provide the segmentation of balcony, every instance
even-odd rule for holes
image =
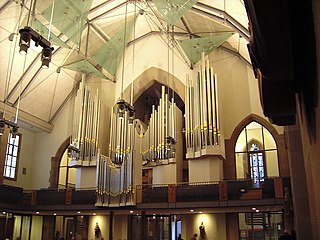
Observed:
[[[283,191],[284,187],[290,187],[290,178],[272,178],[264,180],[260,188],[252,188],[252,183],[250,179],[209,182],[187,183],[152,185],[136,185],[136,205],[130,207],[138,209],[143,209],[154,208],[161,209],[170,208],[207,207],[214,208],[243,207],[255,205],[256,206],[279,206],[284,205],[284,195]],[[38,210],[47,211],[88,210],[96,210],[100,208],[96,206],[97,194],[95,189],[55,189],[25,190],[16,187],[0,185],[0,207],[3,209],[30,211]]]
[[[260,188],[252,188],[252,181],[248,179],[240,180],[221,181],[213,182],[185,183],[162,185],[137,185],[136,190],[137,202],[136,206],[139,208],[174,208],[197,207],[242,207],[255,205],[256,206],[261,205],[265,206],[280,205],[284,205],[284,197],[283,190],[286,186],[290,188],[290,182],[289,178],[272,178],[268,179],[265,179]]]

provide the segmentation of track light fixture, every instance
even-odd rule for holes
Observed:
[[[52,54],[52,52],[54,49],[49,41],[34,30],[30,27],[27,26],[19,30],[20,36],[20,40],[19,44],[20,48],[19,52],[24,55],[27,54],[28,49],[30,45],[32,39],[35,43],[35,46],[38,47],[39,45],[43,48],[41,57],[42,63],[42,68],[48,68],[51,60]]]
[[[5,126],[7,125],[10,129],[10,133],[11,133],[13,138],[15,138],[18,133],[18,127],[16,123],[5,119],[2,112],[1,114],[0,112],[0,136],[2,136],[4,132]]]
[[[0,136],[2,136],[4,132],[5,124],[5,120],[4,119],[0,119]]]
[[[25,55],[27,54],[28,49],[30,46],[31,39],[31,35],[29,29],[21,29],[19,30],[20,36],[20,43],[19,41],[20,51],[19,49],[20,54]]]
[[[42,50],[42,54],[41,58],[42,62],[42,68],[49,68],[49,64],[51,60],[53,48],[47,47],[48,48],[43,48]]]

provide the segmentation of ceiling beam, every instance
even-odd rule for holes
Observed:
[[[190,35],[190,36],[193,35],[184,17],[182,15],[181,20],[181,21],[185,27],[187,31]]]
[[[1,6],[0,11],[0,15],[10,4],[11,3],[14,1],[8,0]]]
[[[219,22],[225,23],[227,25],[231,27],[241,36],[248,41],[250,35],[248,30],[241,24],[230,15],[226,12],[215,8],[205,4],[201,3],[198,2],[197,4],[193,6],[191,10],[201,15],[203,15],[215,20]],[[217,15],[211,13],[213,12],[217,14]],[[218,15],[222,15],[223,17],[218,16]]]
[[[223,50],[234,55],[238,57],[242,60],[251,68],[252,68],[252,64],[238,52],[232,50],[228,48],[221,45],[218,48]]]
[[[56,111],[52,116],[49,121],[50,124],[52,124],[62,110],[72,97],[76,94],[80,84],[81,80],[79,82],[78,80],[70,92],[59,107]],[[86,79],[87,80],[90,76],[87,76]]]
[[[20,109],[19,108],[18,123],[19,128],[21,123],[21,122],[41,130],[49,133],[52,132],[53,128],[53,125],[30,114]],[[13,107],[3,103],[4,102],[0,102],[1,109],[6,109],[6,113],[12,116],[15,116],[16,114],[16,108]]]
[[[9,100],[17,89],[20,84],[21,84],[23,80],[31,70],[36,62],[37,62],[41,55],[41,53],[38,53],[36,57],[35,57],[31,63],[17,82],[16,83],[9,93],[8,94],[4,100],[4,102],[8,102]]]
[[[126,1],[109,10],[102,13],[103,14],[98,15],[95,17],[91,19],[88,19],[89,24],[90,23],[95,21],[102,17],[107,15],[121,8],[126,5]]]
[[[91,23],[88,23],[88,26],[90,26],[94,29],[96,33],[100,35],[105,41],[106,42],[108,42],[110,39],[109,35],[108,37],[103,31],[102,33],[102,30],[98,28],[95,24]]]
[[[98,5],[94,7],[89,10],[89,13],[91,13],[100,9],[101,8],[102,8],[111,3],[115,1],[116,0],[107,0]]]

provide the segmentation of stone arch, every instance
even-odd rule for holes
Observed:
[[[183,101],[184,103],[185,95],[185,85],[177,78],[171,74],[159,68],[154,67],[150,67],[152,68],[147,69],[136,78],[133,83],[134,88],[133,91],[134,92],[133,101],[134,102],[138,99],[141,94],[154,84],[154,80],[166,86],[168,85],[168,78],[170,79],[169,86],[170,88],[174,90],[176,94],[178,94]],[[123,95],[125,99],[130,99],[131,87],[131,85],[130,85],[124,90]]]
[[[245,127],[250,123],[254,121],[260,124],[266,128],[270,132],[274,139],[276,143],[278,151],[279,171],[280,176],[289,176],[288,159],[285,143],[285,139],[284,134],[279,134],[276,129],[272,125],[272,124],[265,119],[255,114],[250,114],[239,123],[235,128],[232,134],[230,139],[226,139],[225,143],[226,149],[226,160],[224,166],[224,179],[236,179],[236,175],[235,152],[235,146],[237,139],[244,127]]]
[[[235,128],[232,134],[230,139],[234,141],[234,145],[236,141],[243,128],[249,124],[254,121],[262,125],[271,133],[274,138],[276,138],[277,135],[279,135],[277,131],[268,121],[261,117],[255,114],[250,114],[250,115],[243,119]]]
[[[49,183],[50,181],[50,188],[58,188],[59,173],[59,169],[60,163],[64,153],[67,149],[70,143],[70,141],[71,137],[69,136],[59,147],[54,157],[51,157],[51,163],[50,178]]]

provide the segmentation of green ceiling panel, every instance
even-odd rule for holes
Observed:
[[[106,76],[99,70],[93,65],[89,62],[86,60],[84,59],[77,62],[68,65],[62,66],[65,68],[70,70],[77,71],[84,73],[88,75],[93,75],[106,79],[110,79]]]
[[[37,19],[33,19],[31,22],[31,28],[35,30],[36,32],[40,34],[44,37],[46,38],[48,37],[49,29],[45,26],[38,20]],[[60,46],[60,47],[69,48],[69,46],[59,38],[51,32],[49,41],[54,44]]]
[[[52,23],[54,26],[56,28],[75,43],[78,44],[83,30],[84,30],[91,5],[93,0],[85,0],[87,1],[79,0],[57,0],[54,5],[54,10],[52,19]],[[43,16],[50,22],[52,10],[52,5],[43,12]]]
[[[190,61],[194,64],[198,62],[201,58],[201,54],[203,51],[206,55],[218,47],[226,41],[229,37],[233,35],[233,33],[223,33],[219,34],[214,34],[216,35],[201,38],[197,38],[182,40],[178,42],[188,57]]]
[[[165,19],[167,23],[173,25],[187,12],[197,3],[197,0],[153,0],[154,3],[161,14]]]
[[[114,36],[110,38],[110,40],[103,45],[92,57],[94,60],[113,76],[115,75],[122,56],[124,48],[127,44],[129,39],[129,35],[131,34],[134,24],[136,18],[132,18],[131,20],[128,20],[126,26],[125,26],[117,32]]]

